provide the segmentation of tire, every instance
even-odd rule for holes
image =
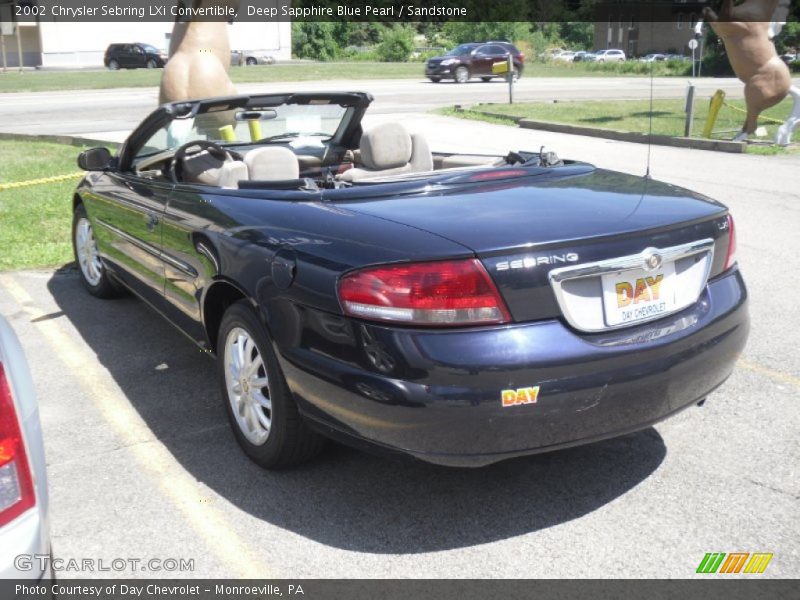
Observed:
[[[470,74],[469,69],[465,66],[460,66],[455,69],[454,74],[454,78],[457,83],[466,83],[470,78]]]
[[[512,71],[512,79],[515,83],[516,82],[520,79],[521,75],[520,71],[516,68],[515,67]]]
[[[153,69],[157,67],[157,64],[155,60],[151,59],[149,59],[146,63],[146,68],[149,69]]]
[[[430,81],[434,83],[438,83],[440,82],[442,78],[440,77],[429,77]]]
[[[481,77],[481,80],[484,82],[490,82],[492,78],[493,77]]]
[[[218,337],[217,365],[218,377],[227,414],[236,439],[247,456],[264,469],[278,469],[294,466],[306,461],[318,454],[326,440],[308,427],[301,417],[281,370],[268,335],[254,310],[247,301],[239,301],[228,308],[221,321]],[[245,377],[238,377],[238,373],[247,368],[256,369]]]
[[[110,59],[108,65],[109,70],[119,70],[120,66],[117,60],[113,59]]]
[[[254,66],[257,65],[257,61],[255,58],[251,57],[250,57],[246,59],[246,65],[250,66]]]
[[[73,216],[72,235],[73,251],[82,283],[89,293],[96,297],[106,299],[119,296],[122,292],[122,288],[112,277],[108,272],[99,257],[91,223],[82,203],[75,208]]]

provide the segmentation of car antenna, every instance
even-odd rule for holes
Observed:
[[[649,97],[648,130],[648,144],[646,170],[644,177],[647,180],[651,179],[650,167],[651,163],[652,136],[653,132],[653,101],[654,68],[655,60],[650,60],[650,84]],[[652,6],[651,4],[650,19],[650,40],[653,40],[654,27]]]

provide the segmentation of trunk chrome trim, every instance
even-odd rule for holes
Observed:
[[[603,275],[629,269],[647,268],[647,260],[655,254],[664,262],[677,260],[701,254],[708,254],[702,283],[692,303],[696,302],[707,282],[713,261],[715,240],[708,238],[697,241],[667,248],[657,248],[649,247],[637,254],[553,269],[547,274],[560,309],[567,322],[575,329],[586,332],[599,332],[632,327],[665,317],[685,309],[689,304],[681,305],[672,311],[634,322],[602,327],[587,327],[571,310],[563,286],[564,282],[577,279],[599,277]]]

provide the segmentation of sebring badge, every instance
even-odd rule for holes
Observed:
[[[579,259],[578,253],[569,252],[564,254],[537,256],[529,256],[511,261],[502,261],[496,264],[496,271],[505,271],[511,269],[533,268],[539,265],[553,265],[577,262]]]
[[[648,271],[652,271],[658,269],[662,264],[663,259],[661,255],[657,251],[653,250],[649,250],[645,252],[644,265],[644,269]]]

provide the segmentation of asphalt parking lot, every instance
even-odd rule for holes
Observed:
[[[194,558],[194,570],[169,576],[352,577],[691,577],[706,552],[770,552],[775,555],[763,577],[794,577],[800,570],[800,497],[798,423],[800,415],[800,357],[794,275],[800,254],[800,193],[797,176],[800,157],[733,155],[668,148],[652,149],[653,176],[706,193],[729,204],[737,220],[740,264],[750,290],[751,339],[731,379],[700,408],[692,408],[657,426],[626,437],[551,454],[513,460],[477,470],[460,470],[377,457],[332,444],[319,460],[289,472],[265,472],[249,462],[240,451],[228,427],[211,360],[142,303],[129,297],[113,301],[96,300],[83,292],[73,268],[0,274],[0,307],[22,339],[37,384],[51,484],[53,550],[60,558]],[[495,150],[552,148],[567,156],[634,173],[644,173],[647,146],[513,129],[497,125],[411,114],[403,122],[428,133],[433,149]],[[129,570],[104,575],[160,575]],[[63,572],[63,578],[93,573]],[[391,119],[393,115],[376,115],[372,121]]]

